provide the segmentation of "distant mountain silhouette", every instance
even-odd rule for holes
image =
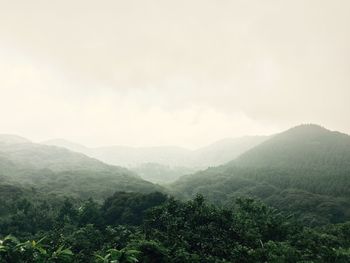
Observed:
[[[248,136],[240,138],[229,138],[218,141],[205,147],[194,150],[190,150],[185,148],[172,146],[144,147],[110,146],[106,147],[90,148],[61,139],[50,140],[42,143],[49,145],[53,145],[69,149],[73,151],[79,152],[113,165],[123,166],[137,172],[145,179],[155,182],[160,182],[165,183],[174,181],[181,176],[198,170],[205,169],[211,166],[215,166],[223,164],[235,158],[244,152],[266,140],[268,136]]]

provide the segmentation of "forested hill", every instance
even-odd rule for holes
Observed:
[[[9,135],[2,135],[0,138],[0,171],[1,183],[9,183],[13,185],[19,184],[29,187],[34,187],[39,191],[82,198],[94,197],[96,199],[102,199],[110,195],[116,191],[134,191],[147,192],[160,190],[160,187],[143,180],[135,174],[124,168],[108,165],[102,162],[79,153],[73,152],[63,148],[32,143],[24,138]]]
[[[225,165],[183,177],[171,186],[178,194],[189,198],[197,193],[202,193],[214,202],[221,203],[228,202],[233,196],[247,196],[258,198],[271,205],[296,214],[311,224],[319,224],[342,221],[350,218],[350,137],[344,134],[333,132],[316,125],[301,125],[274,136],[270,139],[248,151],[235,160]]]
[[[257,146],[243,154],[231,163],[230,165],[250,167],[264,167],[269,168],[273,167],[286,168],[298,168],[318,170],[324,172],[326,171],[334,173],[341,173],[350,170],[350,136],[345,134],[328,130],[320,126],[311,124],[309,125],[301,125],[288,130],[275,136],[271,139]]]
[[[23,138],[11,135],[0,135],[0,157],[13,163],[16,167],[26,169],[48,169],[55,172],[68,171],[83,170],[106,171],[111,169],[111,166],[82,154],[68,150],[64,148],[33,143]]]

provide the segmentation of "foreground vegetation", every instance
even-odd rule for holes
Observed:
[[[234,199],[229,207],[220,207],[208,204],[201,195],[187,202],[177,200],[157,192],[148,194],[117,192],[99,205],[91,199],[82,202],[71,199],[60,199],[53,196],[40,198],[33,196],[29,199],[9,199],[6,207],[2,206],[0,225],[0,262],[170,262],[325,262],[350,262],[350,222],[341,224],[325,226],[321,228],[309,228],[265,205],[251,199]]]

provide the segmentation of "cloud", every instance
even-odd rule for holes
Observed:
[[[350,71],[350,34],[348,30],[349,18],[347,11],[350,6],[348,1],[263,1],[119,1],[67,1],[51,2],[34,0],[30,2],[17,0],[0,4],[0,115],[2,122],[0,132],[17,133],[38,140],[54,137],[63,137],[91,145],[110,144],[149,145],[172,144],[192,146],[205,144],[217,139],[255,133],[260,134],[274,132],[302,122],[316,122],[333,129],[350,132],[347,114],[350,110],[349,97]]]

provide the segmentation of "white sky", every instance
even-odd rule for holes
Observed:
[[[58,1],[36,0],[0,0],[0,133],[10,133],[24,136],[36,141],[59,137],[92,146],[117,144],[138,146],[163,145],[176,145],[190,147],[201,146],[221,138],[257,134],[270,134],[301,123],[317,123],[332,129],[350,133],[350,1],[346,0],[180,0],[174,1],[62,0]]]

